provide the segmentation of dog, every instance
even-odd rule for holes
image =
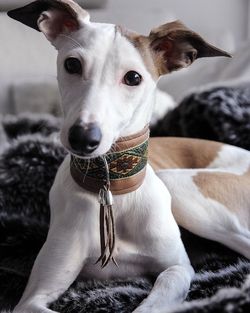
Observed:
[[[229,54],[209,44],[197,34],[178,21],[166,24],[152,30],[149,36],[143,36],[116,25],[92,23],[87,12],[71,0],[38,0],[24,7],[8,12],[9,16],[43,33],[58,51],[57,69],[64,119],[60,134],[62,145],[70,152],[59,169],[50,193],[51,219],[47,239],[36,260],[25,291],[14,313],[44,313],[55,312],[48,308],[73,282],[78,277],[104,279],[152,274],[158,277],[149,295],[133,313],[171,312],[177,304],[183,301],[187,295],[194,272],[182,242],[178,224],[195,234],[221,243],[250,259],[250,153],[242,149],[220,143],[192,139],[164,138],[149,138],[148,127],[157,95],[157,82],[160,76],[191,65],[198,58],[220,56],[230,57]]]

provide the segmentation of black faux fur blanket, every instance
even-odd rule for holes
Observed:
[[[65,152],[57,140],[57,131],[61,120],[50,117],[13,117],[3,120],[3,134],[6,138],[6,142],[1,146],[0,167],[0,307],[2,313],[11,310],[21,296],[35,258],[46,237],[49,219],[48,193],[59,165],[65,156]],[[198,238],[182,229],[183,239],[187,250],[191,258],[194,250],[198,251],[199,257],[193,265],[197,273],[192,285],[186,302],[178,307],[174,312],[225,312],[229,313],[250,312],[250,261],[215,243]],[[59,312],[112,312],[129,313],[146,297],[152,287],[155,277],[139,277],[121,280],[105,281],[82,281],[78,279],[71,287],[52,307]]]

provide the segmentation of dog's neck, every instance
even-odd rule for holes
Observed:
[[[76,183],[83,188],[92,192],[98,193],[103,186],[107,183],[107,175],[110,182],[110,189],[113,194],[124,194],[135,190],[140,187],[144,179],[147,161],[148,148],[149,128],[147,124],[141,131],[135,134],[118,139],[107,154],[98,158],[88,159],[82,159],[72,155],[71,158],[71,164],[70,168],[71,174]],[[107,162],[108,168],[108,173],[104,163]]]

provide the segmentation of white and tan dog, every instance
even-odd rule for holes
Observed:
[[[157,81],[160,76],[189,65],[197,58],[213,56],[228,56],[228,54],[208,44],[198,35],[179,22],[169,23],[153,30],[149,36],[142,36],[111,24],[100,24],[90,22],[88,13],[71,0],[40,0],[8,13],[11,17],[42,32],[58,51],[58,78],[64,116],[64,121],[61,131],[61,142],[70,153],[59,169],[50,193],[51,219],[48,237],[36,260],[26,289],[14,313],[42,313],[54,312],[48,309],[49,304],[60,296],[79,275],[88,278],[107,279],[117,277],[137,276],[150,273],[158,276],[151,293],[134,312],[138,313],[169,312],[186,297],[194,272],[184,248],[177,223],[197,235],[217,241],[250,259],[250,153],[241,149],[223,144],[199,140],[170,138],[149,139],[149,162],[145,169],[145,176],[137,189],[129,193],[115,195],[113,208],[116,225],[116,239],[114,255],[119,267],[110,262],[104,269],[95,263],[100,251],[98,194],[88,191],[77,184],[70,173],[70,154],[80,159],[90,159],[105,155],[118,139],[139,133],[149,123],[155,103]]]

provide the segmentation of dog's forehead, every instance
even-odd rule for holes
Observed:
[[[82,40],[83,45],[89,47],[95,45],[106,43],[111,43],[115,40],[116,32],[116,26],[112,24],[98,23],[91,23],[86,26],[79,32],[80,40]]]
[[[83,28],[73,34],[72,37],[76,39],[84,48],[94,51],[94,49],[100,47],[104,54],[105,49],[115,49],[119,52],[117,49],[120,47],[120,50],[124,49],[126,45],[128,49],[133,49],[135,48],[132,42],[128,39],[126,35],[125,28],[118,26],[114,24],[99,23],[95,23],[91,22]]]

